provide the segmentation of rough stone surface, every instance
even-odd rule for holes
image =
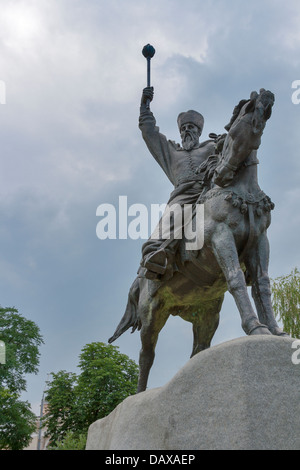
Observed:
[[[255,336],[241,338],[218,345],[197,354],[163,387],[151,389],[126,399],[107,417],[97,421],[90,426],[86,450],[206,450],[239,449],[266,450],[300,450],[300,364],[292,364],[292,354],[296,352],[292,347],[293,339],[273,336]]]

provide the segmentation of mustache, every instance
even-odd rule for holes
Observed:
[[[193,148],[198,142],[199,139],[197,134],[189,131],[186,131],[182,137],[182,145],[185,150],[189,150]]]
[[[188,140],[196,140],[198,136],[197,137],[197,132],[188,130],[183,133],[182,134],[182,139],[183,141]]]

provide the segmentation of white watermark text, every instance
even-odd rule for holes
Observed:
[[[96,231],[97,236],[100,240],[111,239],[133,239],[131,240],[143,239],[147,240],[149,237],[154,240],[185,239],[185,245],[187,250],[198,250],[202,248],[204,243],[204,204],[185,204],[182,206],[179,204],[151,204],[150,213],[146,205],[142,204],[133,204],[128,206],[127,196],[119,196],[118,208],[111,204],[105,203],[98,206],[95,215],[101,218],[97,224]]]

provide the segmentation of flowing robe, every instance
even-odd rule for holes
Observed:
[[[176,204],[180,205],[182,209],[185,204],[195,204],[201,191],[200,178],[195,171],[215,150],[214,141],[210,140],[200,143],[190,150],[185,150],[178,144],[173,141],[169,140],[161,133],[156,125],[156,121],[152,112],[142,105],[140,110],[139,125],[144,140],[150,152],[161,167],[174,187],[168,202],[169,207]],[[150,237],[148,241],[142,246],[142,265],[146,257],[160,248],[163,243],[166,248],[174,252],[176,248],[177,243],[171,242],[174,238],[174,224],[171,220],[169,243],[161,236],[156,238]]]

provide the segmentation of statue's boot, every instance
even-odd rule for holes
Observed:
[[[167,255],[165,251],[163,250],[159,250],[149,255],[146,259],[144,265],[146,269],[145,277],[149,279],[158,279],[163,275],[165,274],[167,267]]]

